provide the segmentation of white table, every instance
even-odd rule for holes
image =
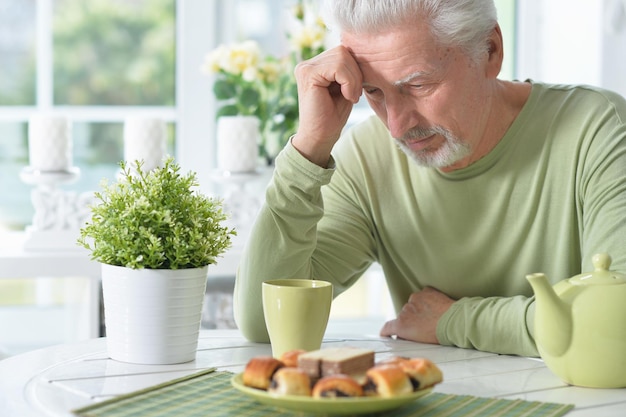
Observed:
[[[251,356],[271,354],[269,345],[251,343],[242,338],[237,330],[208,330],[201,333],[196,361],[178,365],[156,366],[125,364],[108,359],[104,339],[94,339],[78,343],[52,347],[19,355],[0,362],[0,417],[70,416],[69,410],[114,396],[134,391],[211,367],[240,373]],[[444,373],[444,382],[435,388],[435,392],[577,404],[567,417],[602,417],[626,415],[626,389],[590,389],[568,386],[556,377],[537,359],[500,355],[464,349],[431,345],[381,338],[376,335],[382,322],[330,322],[325,339],[324,348],[340,344],[374,349],[378,359],[393,355],[428,357],[437,363]]]

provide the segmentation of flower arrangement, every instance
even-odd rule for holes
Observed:
[[[290,135],[297,131],[298,117],[297,87],[293,72],[298,62],[309,59],[324,51],[327,32],[326,26],[318,14],[314,12],[312,4],[304,0],[299,0],[292,10],[293,26],[287,35],[290,47],[289,55],[279,58],[269,55],[264,56],[259,46],[255,41],[249,40],[230,45],[221,45],[206,56],[203,67],[204,72],[215,76],[213,91],[221,106],[216,113],[216,117],[228,115],[252,115],[259,118],[261,131],[260,155],[270,162],[284,146]]]
[[[111,184],[105,179],[102,183],[102,191],[94,193],[98,203],[91,207],[92,217],[81,230],[78,244],[91,251],[92,258],[102,263],[136,269],[182,269],[203,267],[216,262],[216,258],[231,246],[231,236],[236,234],[235,230],[221,225],[227,216],[222,209],[221,201],[210,198],[196,192],[197,183],[195,171],[182,176],[179,165],[170,157],[165,160],[163,165],[148,172],[142,171],[142,162],[136,161],[132,170],[124,161],[120,163],[122,171],[118,182]]]

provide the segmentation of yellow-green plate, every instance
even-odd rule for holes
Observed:
[[[244,385],[242,379],[242,373],[233,376],[231,380],[232,385],[237,389],[261,403],[289,410],[313,413],[336,414],[359,414],[372,413],[391,410],[403,406],[416,400],[426,395],[432,391],[432,387],[409,394],[391,398],[370,397],[350,398],[339,398],[317,399],[312,397],[300,396],[275,396],[271,395],[265,391],[249,387]]]

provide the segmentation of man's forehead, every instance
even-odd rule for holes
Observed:
[[[390,33],[361,35],[345,33],[340,42],[351,54],[358,63],[364,65],[376,65],[389,63],[402,62],[406,66],[409,62],[422,63],[426,65],[433,64],[442,59],[447,51],[429,35],[421,36],[419,30],[409,31],[419,33],[409,33],[407,29]]]
[[[385,82],[398,86],[415,83],[421,83],[438,77],[438,74],[445,72],[450,62],[448,55],[430,54],[426,55],[420,54],[396,54],[391,53],[387,54],[389,59],[382,60],[374,58],[370,59],[375,55],[367,54],[356,54],[352,51],[350,51],[352,55],[355,59],[364,77],[363,84],[364,86],[376,84],[374,80],[383,77]]]

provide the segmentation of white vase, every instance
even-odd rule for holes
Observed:
[[[240,173],[250,172],[256,170],[259,157],[259,153],[258,148],[260,140],[260,122],[258,118],[254,116],[221,116],[217,122],[217,159],[218,169],[225,172]]]
[[[203,268],[171,270],[165,269],[134,269],[102,264],[102,281],[108,356],[112,359],[124,362],[143,364],[171,364],[187,362],[195,359],[201,320],[202,307],[206,286],[208,266]]]

